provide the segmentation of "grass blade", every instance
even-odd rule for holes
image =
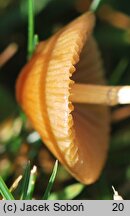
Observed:
[[[21,193],[20,200],[26,200],[28,188],[30,176],[30,171],[31,171],[30,167],[30,163],[29,161],[25,169],[22,181],[22,188]]]
[[[47,198],[50,200],[71,200],[73,199],[81,193],[84,188],[84,185],[79,183],[78,183],[71,185],[67,187],[63,190],[59,191],[60,192],[49,194],[51,195]]]
[[[114,71],[111,76],[109,80],[109,82],[111,85],[115,85],[120,83],[121,78],[123,75],[129,63],[130,62],[126,59],[122,59],[119,63]]]
[[[57,173],[58,165],[58,160],[56,160],[52,173],[50,178],[49,181],[48,185],[43,197],[43,200],[47,200],[50,194],[52,187],[54,183],[55,178]]]
[[[14,197],[13,196],[6,185],[1,176],[0,177],[0,192],[2,196],[5,200],[14,200]]]
[[[22,176],[23,175],[20,175],[14,182],[10,188],[10,190],[9,188],[10,192],[12,192],[18,187],[20,180],[21,182]]]
[[[28,59],[30,59],[33,53],[34,49],[34,9],[33,0],[28,0]]]
[[[32,198],[33,194],[36,181],[37,175],[37,168],[35,165],[31,171],[29,182],[28,188],[27,195],[26,199],[28,200],[32,200]]]
[[[91,4],[90,9],[91,11],[96,12],[102,0],[93,0]]]
[[[39,37],[36,33],[34,36],[34,49],[35,49],[39,42]]]

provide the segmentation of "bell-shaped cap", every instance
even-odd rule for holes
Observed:
[[[74,82],[100,84],[104,83],[102,63],[97,46],[92,36],[92,32],[95,20],[94,15],[90,12],[88,12],[78,18],[62,29],[49,39],[39,44],[32,58],[22,70],[18,78],[16,88],[17,99],[33,125],[40,135],[43,141],[50,150],[76,179],[86,184],[90,184],[97,180],[103,168],[106,158],[108,146],[109,130],[109,112],[107,106],[93,105],[84,105],[72,104],[71,97],[71,89],[74,83]]]

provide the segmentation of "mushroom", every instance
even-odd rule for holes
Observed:
[[[45,144],[50,150],[75,178],[81,182],[86,184],[90,184],[96,181],[99,177],[106,161],[109,140],[110,122],[108,105],[115,105],[118,103],[127,103],[129,98],[124,98],[124,94],[129,93],[129,87],[118,87],[104,86],[106,82],[105,83],[101,57],[95,41],[92,35],[95,20],[94,16],[91,12],[87,12],[76,19],[47,40],[40,43],[37,48],[32,58],[22,70],[18,78],[16,86],[16,94],[17,100],[40,135]]]

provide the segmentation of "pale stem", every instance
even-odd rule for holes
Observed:
[[[97,85],[91,84],[93,85],[87,84],[74,84],[71,89],[71,101],[75,103],[80,103],[95,104],[99,104],[113,106],[119,104],[130,104],[130,86],[107,86]]]

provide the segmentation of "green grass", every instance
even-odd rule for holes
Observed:
[[[20,200],[32,200],[34,198],[33,195],[34,190],[36,185],[35,186],[37,175],[37,168],[38,167],[34,166],[31,171],[31,167],[30,162],[28,162],[25,169],[22,179],[17,187],[19,187],[18,193],[20,193],[16,195],[18,196]],[[50,178],[46,189],[42,198],[41,199],[47,200],[50,195],[54,182],[56,177],[58,166],[58,161],[56,160],[52,173]],[[16,198],[12,195],[14,194],[10,192],[12,190],[8,188],[1,176],[0,177],[0,194],[1,194],[3,199],[8,200],[13,200]],[[16,188],[15,189],[16,191]]]
[[[14,200],[15,198],[15,196],[13,194],[14,190],[18,190],[16,189],[19,188],[17,195],[17,200],[18,198],[21,200],[31,200],[36,197],[33,196],[33,194],[35,189],[36,189],[37,168],[35,165],[31,170],[30,162],[28,162],[24,171],[22,179],[21,181],[21,178],[17,179],[11,188],[9,189],[2,178],[0,176],[0,192],[2,196],[3,199],[8,200]],[[66,187],[62,190],[55,192],[51,193],[52,189],[52,188],[54,184],[58,169],[58,160],[56,160],[53,170],[51,175],[46,189],[42,198],[40,199],[45,200],[56,200],[60,199],[65,200],[69,200],[73,199],[79,195],[83,190],[85,187],[85,185],[78,183],[73,184]]]
[[[9,190],[2,178],[0,175],[0,192],[4,200],[14,200],[14,198],[12,194]]]
[[[117,66],[111,75],[110,79],[109,80],[110,85],[119,85],[120,83],[120,79],[121,81],[122,77],[124,74],[128,66],[129,62],[129,60],[125,58],[123,59],[119,62]]]
[[[37,176],[37,168],[38,167],[34,166],[31,171],[28,185],[27,193],[26,200],[31,200],[33,197],[33,195],[35,187]]]
[[[22,181],[21,193],[20,198],[22,200],[26,200],[27,198],[27,193],[29,186],[30,174],[31,170],[30,166],[30,162],[29,161],[25,169]]]
[[[58,165],[58,160],[56,160],[52,173],[50,178],[45,192],[43,196],[43,200],[47,200],[50,195],[51,190],[54,183],[55,178],[56,176]]]
[[[34,30],[34,4],[33,0],[28,0],[28,59],[30,59],[35,49],[35,44],[36,42],[34,42],[34,33],[35,35]],[[36,37],[35,40],[36,41]]]

